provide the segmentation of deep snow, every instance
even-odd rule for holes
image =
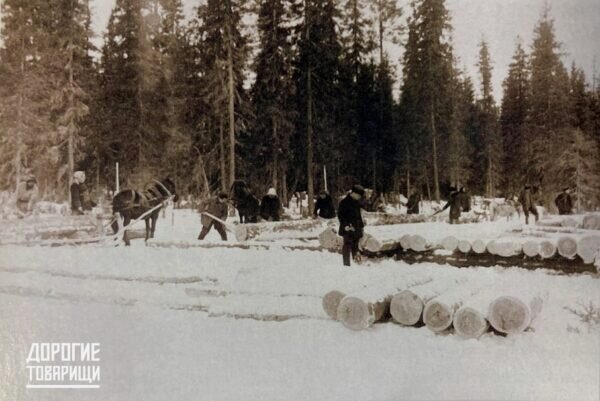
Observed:
[[[289,251],[275,246],[268,250],[149,248],[137,239],[131,248],[88,245],[73,247],[0,247],[0,400],[417,400],[598,400],[600,396],[600,354],[599,327],[585,323],[565,307],[582,310],[582,304],[600,306],[600,287],[597,275],[561,275],[545,270],[529,271],[517,268],[481,268],[459,269],[449,266],[368,260],[358,267],[342,268],[340,255],[313,251]],[[437,336],[426,328],[410,328],[384,322],[362,332],[349,331],[338,322],[329,320],[321,308],[321,296],[333,288],[348,292],[400,281],[405,275],[424,275],[440,280],[464,277],[476,284],[540,294],[545,302],[541,313],[527,332],[507,338],[489,333],[478,340],[464,340],[451,332]],[[75,390],[26,390],[25,358],[32,342],[66,341],[101,342],[101,389]],[[198,217],[178,210],[172,227],[169,215],[158,223],[158,239],[180,238],[192,241],[200,230]],[[208,240],[219,244],[218,235],[212,231]]]

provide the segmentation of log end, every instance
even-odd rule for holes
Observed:
[[[374,314],[368,304],[361,299],[351,296],[346,296],[341,301],[337,311],[337,317],[344,325],[346,327],[352,330],[364,330],[371,326],[375,320]]]
[[[557,244],[557,249],[560,255],[566,258],[573,259],[577,253],[577,242],[573,238],[565,236],[567,237],[559,237]]]
[[[454,316],[453,323],[454,328],[457,334],[464,338],[470,339],[471,338],[477,339],[487,331],[489,327],[487,320],[484,315],[471,307],[463,306],[457,310]]]
[[[489,306],[488,317],[489,322],[495,330],[507,334],[523,332],[529,325],[531,317],[529,307],[518,298],[510,296],[501,296],[493,301]]]
[[[444,249],[450,251],[454,252],[457,249],[458,245],[458,241],[456,237],[452,236],[447,236],[449,237],[445,237],[442,241],[442,245]]]
[[[447,329],[451,326],[453,318],[453,311],[446,304],[433,300],[428,302],[423,311],[423,320],[426,326],[431,330],[435,332],[441,332]]]
[[[523,245],[523,252],[526,256],[530,257],[534,257],[539,255],[539,249],[540,247],[538,242],[534,241],[526,241]]]
[[[421,252],[425,251],[427,246],[427,242],[425,238],[419,235],[412,235],[410,238],[410,248],[415,251],[417,252]]]
[[[461,240],[458,244],[458,248],[460,252],[465,253],[465,254],[470,252],[471,250],[471,244],[470,242],[465,240]]]
[[[486,252],[486,246],[485,242],[479,239],[477,240],[475,240],[472,244],[472,251],[478,254],[482,254]]]
[[[539,245],[539,254],[542,258],[546,259],[551,258],[556,254],[556,247],[552,242],[545,240],[546,241],[542,241]]]
[[[342,299],[345,297],[345,294],[337,290],[333,290],[324,295],[322,301],[322,305],[325,312],[331,319],[338,320],[337,312],[338,314],[338,309]]]
[[[409,290],[405,290],[393,296],[390,305],[390,312],[393,319],[398,323],[409,326],[417,324],[421,318],[424,306],[423,301],[415,294]]]
[[[248,238],[248,231],[245,225],[239,224],[235,226],[234,231],[234,235],[237,241],[238,241],[242,242],[247,240]]]

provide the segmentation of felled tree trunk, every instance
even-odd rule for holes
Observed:
[[[492,327],[499,332],[509,334],[513,334],[522,332],[527,329],[533,320],[541,310],[542,306],[542,299],[536,296],[529,296],[528,298],[512,296],[500,296],[493,301],[490,305],[488,315],[488,319]]]
[[[415,286],[399,292],[393,296],[390,302],[390,312],[393,319],[398,323],[409,326],[417,324],[421,320],[425,305],[432,299],[445,292],[449,291],[457,286],[460,286],[466,282],[466,278],[457,278],[453,279],[443,278],[438,279],[438,280]]]
[[[558,253],[565,258],[572,259],[576,256],[577,252],[577,241],[570,237],[560,237],[556,245]]]
[[[342,299],[347,295],[342,292],[335,290],[329,292],[323,297],[322,301],[322,305],[325,312],[331,319],[338,320],[338,309]]]

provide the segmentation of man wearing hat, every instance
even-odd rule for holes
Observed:
[[[322,190],[320,193],[318,198],[315,204],[314,211],[314,217],[320,216],[319,217],[327,219],[331,219],[336,217],[336,213],[334,204],[332,198],[326,190]]]
[[[30,214],[33,210],[34,205],[38,197],[38,191],[37,182],[36,178],[32,175],[26,175],[22,181],[18,185],[16,193],[16,206],[18,211],[23,215]]]
[[[226,220],[228,213],[228,207],[227,203],[228,197],[225,192],[220,192],[217,198],[210,199],[202,204],[200,208],[200,212],[206,212],[224,221]],[[198,237],[198,240],[203,240],[213,226],[220,235],[223,241],[227,241],[227,234],[224,225],[210,216],[202,213],[201,218],[201,222],[203,227]]]
[[[536,223],[538,221],[539,217],[538,213],[533,201],[533,197],[531,191],[531,185],[527,184],[524,187],[524,188],[519,197],[519,202],[521,203],[525,216],[526,224],[528,224],[529,218],[529,213],[534,214]]]
[[[573,204],[572,198],[570,194],[570,187],[565,187],[561,193],[557,196],[555,200],[555,204],[557,207],[560,215],[567,215],[572,214]]]
[[[260,209],[260,214],[261,218],[267,221],[280,221],[280,217],[282,206],[279,198],[277,195],[275,188],[270,188],[267,193],[263,198],[261,202]]]
[[[350,254],[355,261],[359,261],[358,248],[359,242],[363,235],[364,225],[362,218],[360,201],[364,195],[365,191],[363,187],[359,185],[354,185],[351,191],[339,204],[338,217],[340,224],[339,235],[343,237],[343,264],[350,267]]]

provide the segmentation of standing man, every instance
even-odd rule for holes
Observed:
[[[363,235],[364,223],[362,219],[360,201],[364,195],[365,191],[363,187],[359,185],[354,185],[351,191],[339,204],[338,216],[340,224],[339,235],[343,237],[343,262],[344,266],[350,266],[350,254],[357,263],[361,260],[358,254],[358,248],[359,242]]]
[[[71,206],[72,214],[79,215],[83,215],[85,210],[91,210],[92,204],[89,202],[87,202],[87,189],[84,183],[85,181],[85,172],[81,171],[76,171],[73,175],[73,182],[70,187],[71,199]]]
[[[275,188],[270,188],[267,193],[263,198],[260,207],[260,214],[263,219],[267,221],[280,221],[280,212],[282,208],[281,203],[276,193]]]
[[[36,178],[32,175],[27,175],[24,180],[20,182],[17,188],[16,195],[16,202],[17,210],[21,216],[21,217],[30,214],[33,210],[34,204],[38,198],[38,191],[37,182]]]
[[[527,184],[524,187],[524,188],[519,197],[519,201],[521,204],[525,215],[526,225],[529,221],[529,212],[535,216],[535,222],[537,222],[539,218],[538,212],[536,207],[533,201],[533,197],[531,191],[531,185]]]
[[[406,205],[407,207],[407,214],[419,214],[419,205],[421,198],[419,193],[416,188],[413,188],[409,197]]]
[[[228,197],[225,192],[220,192],[217,198],[212,198],[202,204],[200,210],[201,212],[207,212],[216,217],[224,221],[227,219],[228,213],[228,208],[227,201]],[[224,225],[220,222],[205,214],[201,214],[201,220],[203,227],[198,237],[198,240],[203,240],[206,236],[212,227],[214,227],[220,235],[223,241],[227,241],[227,234]]]
[[[450,187],[450,192],[449,199],[445,206],[439,211],[434,214],[438,214],[447,209],[450,208],[449,217],[449,224],[458,224],[462,209],[466,205],[464,204],[463,195],[454,187]]]
[[[322,218],[329,219],[336,218],[336,213],[334,204],[332,198],[327,191],[323,190],[320,193],[318,198],[315,204],[314,211],[314,217],[318,216]]]
[[[560,215],[568,215],[572,214],[573,204],[572,198],[570,194],[570,188],[567,187],[562,189],[564,190],[556,197],[555,202],[556,206],[558,209]]]

